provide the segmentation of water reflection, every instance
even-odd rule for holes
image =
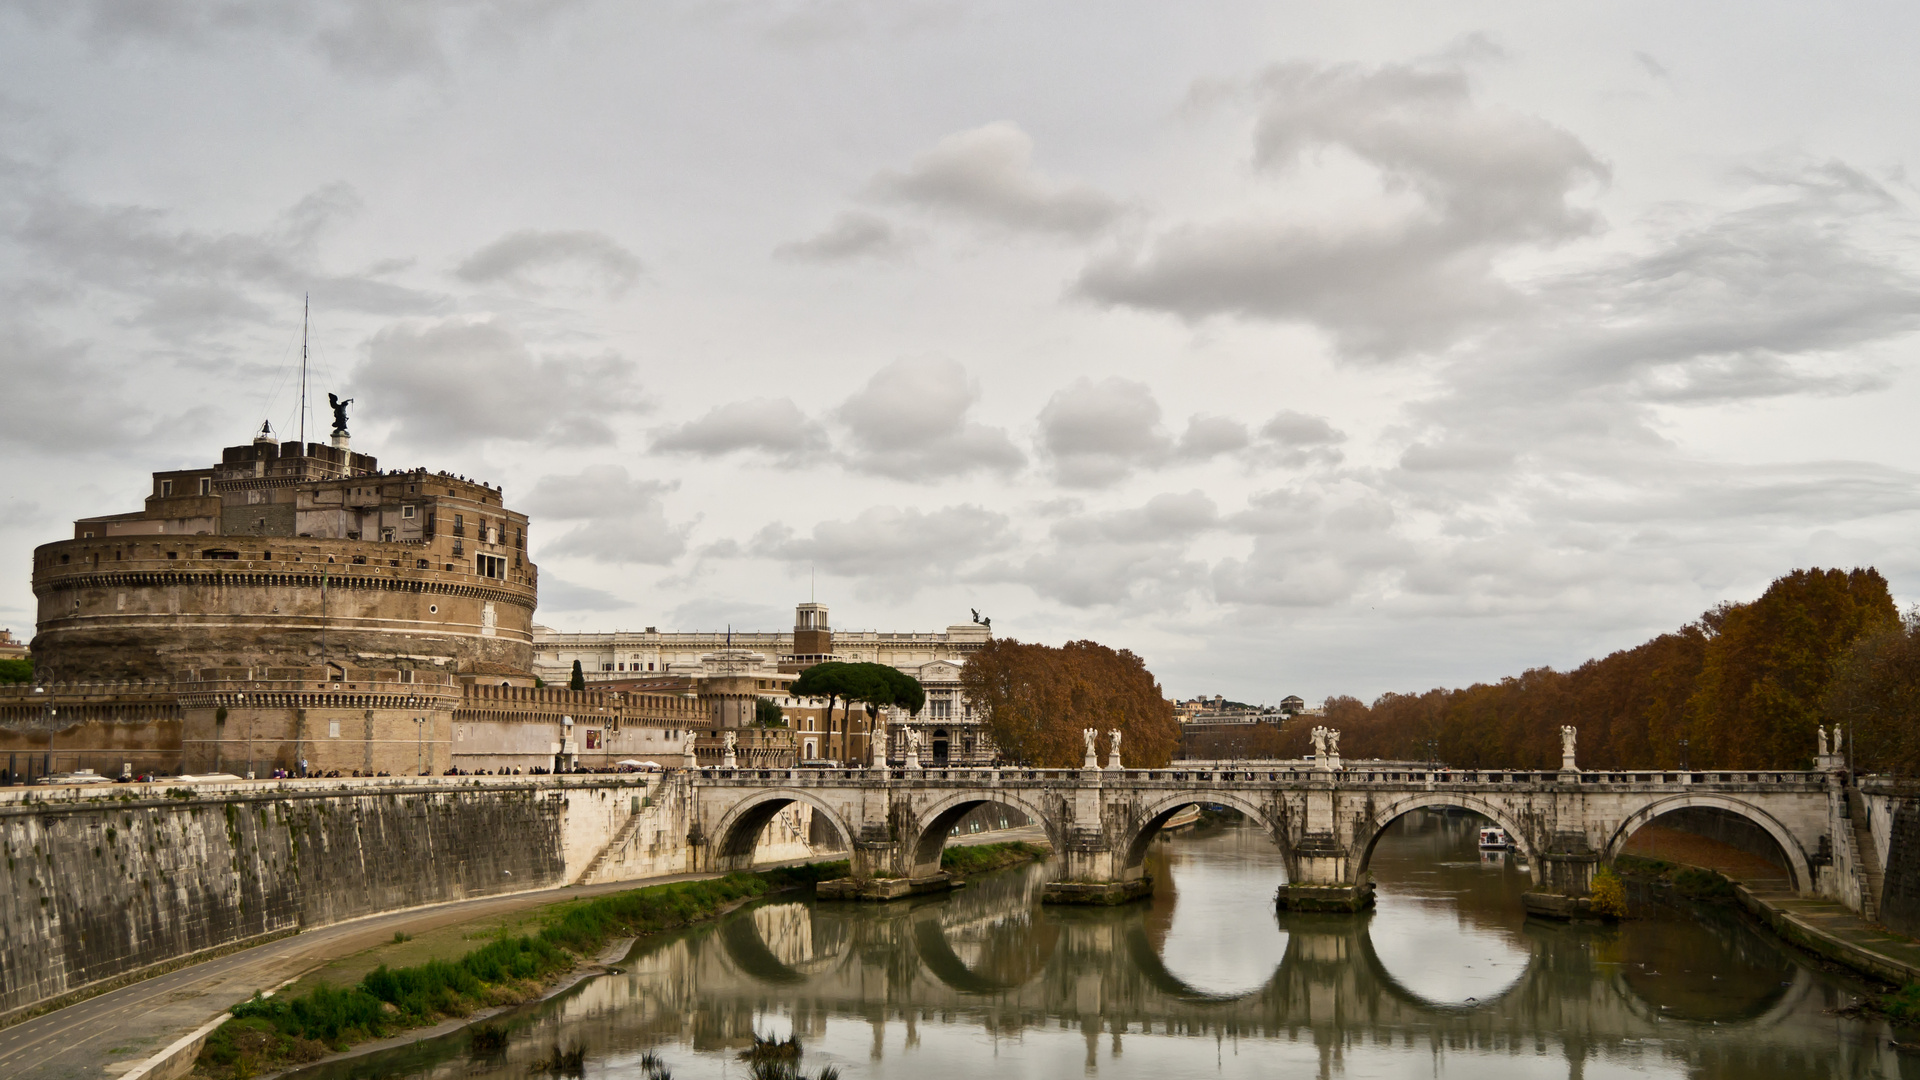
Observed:
[[[1519,900],[1527,875],[1505,855],[1485,861],[1475,846],[1477,820],[1424,814],[1402,820],[1375,850],[1379,908],[1366,916],[1275,916],[1271,898],[1282,877],[1278,855],[1254,829],[1221,828],[1175,839],[1153,853],[1159,886],[1150,902],[1103,910],[1041,907],[1036,896],[1050,869],[1036,866],[982,877],[957,894],[885,906],[774,901],[707,928],[642,945],[617,974],[514,1016],[514,1040],[504,1060],[469,1061],[459,1035],[307,1072],[305,1077],[521,1077],[552,1041],[586,1043],[593,1075],[637,1075],[639,1054],[657,1048],[681,1078],[744,1075],[733,1055],[756,1031],[803,1036],[809,1069],[833,1062],[849,1077],[974,1078],[985,1068],[1023,1076],[1108,1075],[1528,1076],[1861,1077],[1905,1075],[1882,1027],[1829,1014],[1852,997],[1850,985],[1811,969],[1735,920],[1646,907],[1649,917],[1614,931],[1525,920]]]

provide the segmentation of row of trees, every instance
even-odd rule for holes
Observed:
[[[1718,605],[1692,624],[1564,673],[1541,667],[1494,683],[1414,694],[1385,694],[1370,705],[1350,697],[1330,698],[1325,717],[1301,718],[1274,737],[1273,751],[1284,757],[1306,753],[1310,727],[1322,723],[1341,729],[1344,756],[1424,760],[1431,755],[1456,767],[1550,768],[1559,762],[1559,727],[1577,726],[1581,764],[1596,768],[1696,768],[1807,768],[1816,747],[1815,726],[1837,723],[1855,730],[1859,768],[1920,775],[1920,624],[1900,618],[1883,576],[1870,569],[1798,570],[1775,581],[1751,603]]]
[[[970,657],[961,674],[961,688],[986,725],[1004,760],[1041,767],[1078,767],[1084,760],[1083,728],[1098,729],[1101,754],[1109,751],[1107,731],[1121,731],[1123,756],[1128,767],[1158,767],[1169,763],[1180,742],[1172,705],[1138,655],[1087,641],[1073,641],[1059,648],[996,637]]]

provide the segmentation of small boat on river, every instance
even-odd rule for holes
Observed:
[[[1484,850],[1505,850],[1511,847],[1511,842],[1503,828],[1496,826],[1490,826],[1481,829],[1479,833],[1479,847]]]

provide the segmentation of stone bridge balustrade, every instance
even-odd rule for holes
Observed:
[[[1051,902],[1112,903],[1143,895],[1152,887],[1144,867],[1147,848],[1166,820],[1192,803],[1227,806],[1241,813],[1279,847],[1287,873],[1276,902],[1294,910],[1358,910],[1373,901],[1368,864],[1381,830],[1408,811],[1454,807],[1481,814],[1505,829],[1534,879],[1528,908],[1544,915],[1569,916],[1582,912],[1595,869],[1616,856],[1632,832],[1661,814],[1688,807],[1723,809],[1755,823],[1778,843],[1797,892],[1841,897],[1848,892],[1818,853],[1831,848],[1841,775],[1832,771],[1632,771],[1371,769],[1362,761],[1337,770],[1288,761],[1228,767],[1141,769],[706,769],[691,776],[695,864],[716,870],[749,866],[757,832],[780,806],[804,802],[848,838],[853,871],[844,895],[881,900],[950,886],[938,863],[950,827],[969,810],[986,802],[1016,807],[1045,829],[1062,868],[1043,896]]]

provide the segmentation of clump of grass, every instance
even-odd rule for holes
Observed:
[[[1882,996],[1879,1000],[1879,1008],[1890,1020],[1899,1025],[1911,1027],[1920,1026],[1920,983],[1910,983],[1896,992]]]
[[[472,1055],[478,1057],[497,1057],[504,1053],[509,1041],[507,1029],[503,1025],[483,1023],[472,1027],[470,1035],[469,1048]]]
[[[1013,841],[969,846],[951,846],[942,851],[941,862],[942,869],[957,875],[966,876],[983,873],[1013,865],[1045,858],[1049,853],[1045,847],[1025,842]]]
[[[393,944],[400,944],[408,942],[412,940],[412,935],[406,933],[401,931],[395,931],[391,940]]]
[[[672,1074],[662,1059],[652,1051],[646,1051],[640,1060],[641,1080],[672,1080]]]
[[[1735,894],[1730,880],[1715,871],[1700,868],[1689,867],[1678,870],[1671,876],[1676,892],[1691,899],[1710,901],[1725,901],[1733,899]]]
[[[750,1047],[738,1056],[748,1062],[750,1080],[810,1080],[799,1066],[803,1049],[797,1034],[790,1034],[786,1040],[778,1040],[755,1033]],[[811,1080],[839,1080],[838,1068],[829,1065],[821,1068]]]
[[[584,1066],[587,1048],[577,1043],[564,1050],[556,1043],[552,1047],[549,1056],[534,1063],[531,1070],[536,1074],[542,1074],[554,1077],[583,1078],[585,1073]]]

